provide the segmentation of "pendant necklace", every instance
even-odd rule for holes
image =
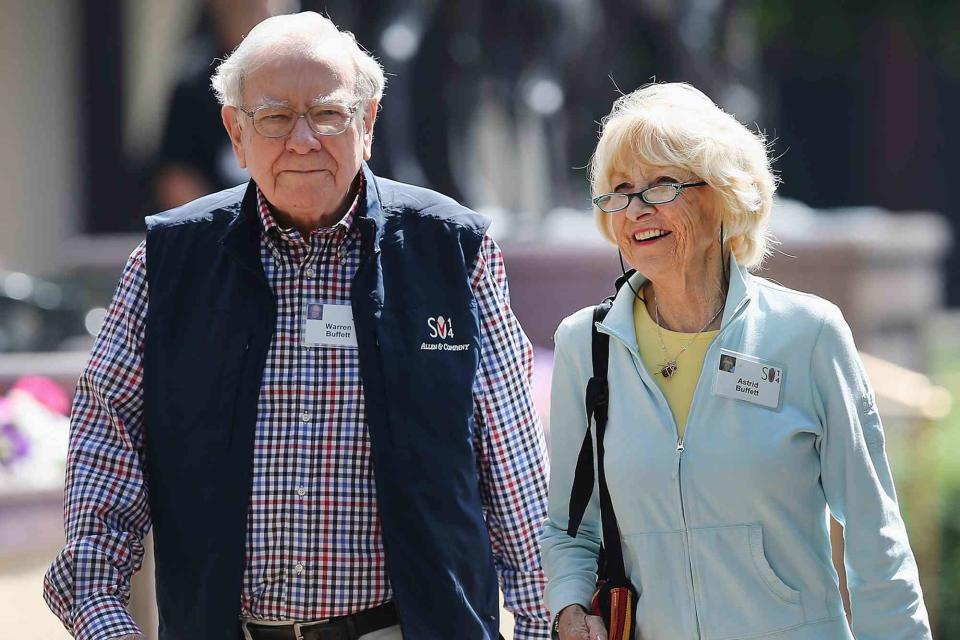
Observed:
[[[659,373],[665,379],[669,379],[677,372],[679,367],[678,362],[679,358],[720,314],[725,306],[722,303],[717,311],[697,333],[679,350],[675,356],[671,358],[664,342],[659,317],[659,310],[655,292],[653,292],[653,297],[655,309],[655,320],[659,341],[666,361],[659,365]]]

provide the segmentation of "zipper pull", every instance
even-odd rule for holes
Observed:
[[[679,437],[677,443],[676,447],[675,466],[674,464],[673,479],[675,480],[679,477],[680,467],[682,454],[684,450],[683,437]]]

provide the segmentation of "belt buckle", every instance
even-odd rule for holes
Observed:
[[[325,624],[331,621],[331,617],[326,619],[302,623],[289,621],[257,621],[246,619],[241,619],[241,629],[243,634],[244,640],[253,640],[253,637],[248,627],[249,623],[259,624],[267,626],[283,626],[291,623],[296,640],[304,640],[302,628]]]

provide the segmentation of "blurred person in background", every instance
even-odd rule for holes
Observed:
[[[597,579],[601,537],[598,489],[592,480],[584,485],[583,511],[571,507],[581,446],[589,452],[591,435],[583,394],[593,373],[594,333],[607,336],[608,423],[604,440],[604,471],[627,576],[640,597],[635,612],[637,638],[660,640],[694,638],[814,640],[931,638],[928,617],[885,453],[883,431],[871,389],[846,322],[834,304],[751,275],[768,250],[766,232],[775,184],[765,142],[689,84],[651,84],[619,99],[605,121],[590,170],[598,227],[631,267],[606,314],[596,326],[593,307],[567,317],[557,329],[551,412],[549,511],[542,538],[547,602],[562,640],[607,638],[602,619],[588,612]],[[845,558],[852,609],[852,631],[846,619],[831,554],[828,513],[844,525]]]
[[[270,15],[267,0],[207,0],[202,10],[200,22],[201,26],[185,46],[184,58],[170,100],[156,169],[155,188],[158,201],[163,209],[182,205],[213,191],[227,188],[248,180],[250,175],[237,163],[230,141],[221,124],[220,105],[210,86],[210,73],[216,59],[224,57],[238,45],[249,30]]]
[[[233,151],[253,180],[148,219],[146,240],[133,252],[78,388],[74,404],[66,489],[66,546],[45,577],[46,602],[77,638],[139,637],[140,631],[123,608],[144,552],[141,540],[153,526],[161,638],[272,640],[302,638],[481,640],[499,637],[498,576],[520,640],[549,636],[536,535],[546,511],[545,443],[531,399],[532,348],[511,311],[502,253],[486,232],[487,220],[438,193],[376,177],[367,167],[384,81],[383,69],[349,34],[315,12],[269,18],[256,26],[212,77]]]

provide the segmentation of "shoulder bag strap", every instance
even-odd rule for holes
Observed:
[[[585,393],[585,403],[587,426],[577,461],[570,499],[567,534],[572,537],[576,537],[586,509],[593,492],[595,477],[592,425],[606,422],[608,393],[606,379],[609,345],[609,336],[597,331],[596,324],[604,319],[612,304],[612,298],[608,298],[594,308],[591,329],[591,341],[593,374],[588,382]]]

